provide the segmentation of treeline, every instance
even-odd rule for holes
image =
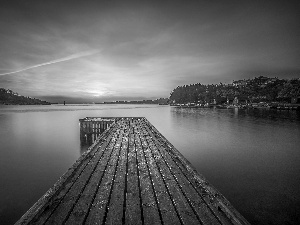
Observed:
[[[104,104],[168,104],[168,100],[170,99],[167,98],[158,98],[160,99],[150,100],[140,100],[124,101],[118,101],[108,102],[104,102]]]
[[[50,105],[51,103],[37,99],[23,96],[19,95],[19,94],[8,89],[0,88],[0,105]]]
[[[219,99],[230,98],[236,97],[240,99],[246,99],[251,102],[290,102],[300,97],[300,79],[292,79],[288,80],[286,79],[270,78],[261,76],[250,79],[246,79],[242,80],[234,81],[230,84],[223,84],[221,83],[217,84],[205,85],[200,83],[181,86],[179,86],[173,90],[170,94],[170,103],[176,104],[197,103],[206,103],[216,99],[217,103]]]

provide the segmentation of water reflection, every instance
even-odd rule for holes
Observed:
[[[300,224],[300,157],[300,114],[295,111],[258,110],[209,109],[183,109],[166,106],[108,105],[92,105],[90,106],[0,106],[0,148],[1,152],[0,165],[0,224],[12,224],[34,204],[80,156],[80,152],[84,151],[95,138],[101,133],[101,126],[93,126],[88,130],[82,130],[82,136],[78,125],[79,119],[87,116],[96,117],[105,117],[144,116],[191,162],[198,171],[202,174],[233,204],[235,208],[253,224]]]
[[[237,208],[239,212],[243,215],[253,224],[299,224],[300,196],[299,190],[300,184],[300,154],[299,150],[300,142],[300,119],[299,112],[293,111],[282,111],[261,109],[255,110],[215,109],[194,109],[172,108],[172,123],[180,135],[180,139],[171,140],[197,169],[201,173]]]
[[[197,117],[206,116],[208,115],[212,117],[229,117],[239,119],[247,118],[248,119],[255,120],[260,119],[258,120],[263,120],[267,119],[273,121],[280,121],[285,122],[289,121],[293,122],[296,121],[300,122],[300,112],[295,110],[287,110],[265,109],[240,109],[236,108],[232,109],[215,109],[209,108],[211,109],[205,108],[182,108],[172,107],[171,109],[173,114],[180,114],[184,117],[190,117],[192,113]]]

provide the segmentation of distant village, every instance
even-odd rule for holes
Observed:
[[[287,80],[276,78],[278,77],[270,78],[262,76],[251,79],[238,80],[228,84],[221,83],[217,84],[205,85],[199,83],[181,86],[179,86],[171,92],[169,100],[170,105],[173,105],[183,107],[207,107],[228,108],[234,107],[243,108],[267,108],[297,109],[300,105],[300,78]]]

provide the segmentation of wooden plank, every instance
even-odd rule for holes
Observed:
[[[105,128],[106,120],[110,122],[115,121],[111,127],[102,134],[95,144],[82,156],[54,187],[27,212],[17,224],[147,224],[249,224],[230,204],[227,200],[208,183],[202,176],[197,174],[190,164],[171,143],[170,143],[144,118],[86,118],[80,122],[85,123],[89,132],[95,131],[93,135],[97,136],[98,131]]]
[[[60,223],[64,222],[67,218],[69,214],[78,200],[81,194],[88,183],[99,162],[101,162],[101,158],[103,154],[103,151],[99,151],[95,156],[92,161],[87,166],[84,171],[76,181],[68,193],[66,194],[61,202],[55,210],[47,221],[46,224],[51,224]]]
[[[139,136],[137,127],[134,128],[135,137],[136,153],[138,161],[139,180],[140,182],[140,190],[143,210],[144,224],[150,224],[148,225],[157,224],[161,224],[162,220],[158,207],[157,199],[155,195],[154,188],[153,184],[150,178],[150,174],[147,165],[146,161]]]
[[[138,181],[137,168],[137,162],[134,141],[134,136],[133,132],[132,121],[131,123],[128,131],[129,135],[128,157],[127,174],[126,197],[125,223],[126,224],[142,224],[143,222],[142,208],[140,202],[140,197]]]
[[[126,168],[127,161],[128,135],[127,133],[123,133],[123,138],[119,160],[114,184],[112,194],[109,205],[109,208],[106,220],[107,225],[108,224],[122,224],[122,222],[124,211],[123,207],[124,201],[125,180]]]
[[[228,217],[223,213],[219,210],[218,210],[216,205],[214,204],[213,203],[212,199],[214,199],[214,196],[209,192],[211,191],[206,189],[204,183],[207,183],[201,175],[201,183],[199,183],[199,177],[200,177],[197,173],[197,179],[195,179],[195,177],[194,173],[190,173],[195,169],[192,169],[187,161],[180,155],[178,153],[171,143],[170,143],[158,132],[156,128],[152,126],[149,122],[146,121],[148,127],[152,130],[151,134],[155,135],[155,141],[161,145],[168,154],[170,154],[177,165],[181,170],[191,184],[191,185],[197,192],[206,204],[207,206],[219,221],[222,221],[223,225],[228,223]]]
[[[104,151],[103,156],[99,162],[96,169],[92,175],[91,179],[87,185],[84,190],[69,216],[66,222],[66,224],[83,224],[85,221],[87,217],[92,203],[98,190],[102,180],[105,172],[115,144],[116,139],[115,138],[111,138],[107,141],[110,141],[109,146],[108,145]]]
[[[188,179],[192,186],[202,198],[205,203],[221,224],[249,224],[243,216],[239,214],[239,212],[233,208],[233,207],[225,197],[221,194],[210,184],[206,180],[202,175],[197,173],[193,167],[181,154],[154,126],[145,119],[143,120],[151,130],[151,132],[154,136],[154,140],[161,144],[159,145],[163,146],[164,151],[168,152],[172,157],[184,174]]]
[[[63,200],[65,196],[69,193],[70,189],[73,188],[76,183],[82,176],[82,174],[86,172],[86,167],[94,161],[92,160],[99,159],[100,156],[101,158],[102,151],[108,143],[104,138],[100,143],[95,146],[78,166],[78,167],[68,179],[62,184],[61,185],[61,189],[57,191],[57,194],[52,197],[53,198],[48,201],[48,204],[43,207],[44,208],[40,210],[40,212],[36,214],[34,218],[32,219],[32,223],[36,223],[41,224],[45,223],[52,214],[54,211],[60,204]],[[113,133],[114,129],[113,130],[112,128],[112,132],[108,132],[104,135],[109,138],[106,139],[110,139],[109,137],[115,133]],[[97,148],[100,146],[100,149]]]
[[[150,130],[147,130],[152,137],[152,139],[158,151],[157,151],[164,161],[172,174],[174,179],[177,183],[190,205],[193,210],[196,214],[199,221],[203,224],[230,224],[229,221],[223,220],[223,222],[217,217],[213,213],[204,201],[201,195],[198,194],[189,181],[182,172],[182,171],[174,161],[169,153],[157,143],[158,139],[155,138]]]
[[[157,165],[167,187],[167,189],[171,197],[177,211],[180,217],[182,222],[185,224],[199,224],[199,222],[196,216],[188,202],[188,201],[183,194],[180,188],[174,179],[170,171],[165,163],[161,157],[158,153],[156,147],[149,136],[146,137],[146,138],[156,162]]]
[[[105,220],[105,216],[106,212],[112,185],[113,185],[114,177],[120,152],[123,135],[121,130],[116,130],[120,134],[114,147],[112,155],[110,159],[106,170],[95,198],[90,209],[89,214],[87,218],[85,223],[90,224],[102,224]]]
[[[175,166],[180,169],[181,173],[174,175],[184,190],[187,194],[189,199],[191,199],[192,203],[197,211],[198,217],[199,215],[203,219],[204,223],[209,223],[216,224],[218,220],[218,222],[222,224],[232,224],[224,214],[211,204],[210,200],[209,195],[206,190],[199,186],[196,181],[193,177],[183,165],[182,163],[174,153],[173,154],[166,150],[166,148],[162,146],[158,139],[155,139],[156,145],[160,150],[160,154],[164,155],[165,159],[169,159],[168,164],[172,171]]]
[[[162,220],[164,224],[181,224],[180,218],[179,217],[173,204],[171,196],[168,194],[168,190],[163,179],[155,161],[155,160],[152,155],[151,151],[145,138],[147,134],[144,129],[143,130],[141,126],[139,126],[139,131],[140,137],[139,135],[142,145],[143,153],[146,160],[147,165],[150,176],[154,189],[155,194],[157,198],[158,205],[159,211],[160,211]]]

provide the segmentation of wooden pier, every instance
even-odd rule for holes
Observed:
[[[80,121],[81,137],[82,141],[87,140],[92,135],[96,135],[96,140],[92,145],[58,181],[53,187],[28,210],[16,224],[152,224],[249,224],[231,205],[226,199],[199,174],[194,170],[192,166],[171,143],[166,140],[159,131],[144,118],[86,118]]]

